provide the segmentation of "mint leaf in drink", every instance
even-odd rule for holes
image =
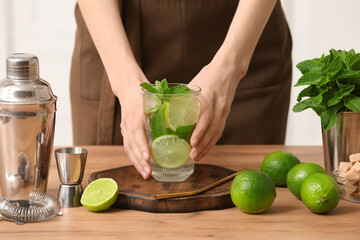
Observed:
[[[191,90],[185,85],[178,85],[174,86],[168,89],[167,94],[187,94],[191,93]]]
[[[163,90],[163,94],[166,94],[168,90],[168,84],[166,79],[163,79],[160,83],[161,86]]]
[[[165,106],[163,103],[162,106],[161,104],[153,115],[151,121],[151,132],[154,140],[155,139],[163,135],[170,134],[171,134],[171,132],[170,130],[166,128],[165,124],[164,115]]]
[[[157,90],[159,93],[160,94],[186,94],[191,93],[191,90],[185,85],[177,85],[169,88],[168,85],[167,81],[168,80],[164,79],[160,82],[161,81],[157,81],[155,82]]]
[[[159,95],[170,94],[187,94],[191,93],[191,90],[185,85],[177,85],[169,88],[168,85],[166,78],[160,81],[156,80],[155,83],[155,88],[150,84],[145,82],[141,83],[140,86],[149,92],[154,93],[161,94]]]
[[[157,90],[159,94],[166,94],[168,90],[168,84],[166,80],[167,79],[163,79],[160,83],[160,81],[155,81],[155,85]]]
[[[159,94],[163,94],[163,90],[161,84],[161,82],[157,80],[155,82],[156,91],[157,90]]]
[[[158,91],[150,84],[146,82],[144,82],[140,84],[141,87],[147,91],[151,93],[158,93]]]
[[[190,142],[190,139],[193,131],[196,125],[196,123],[191,125],[185,126],[181,126],[176,129],[176,135],[177,135],[181,138],[187,140],[185,141]]]

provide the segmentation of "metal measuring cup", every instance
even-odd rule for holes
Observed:
[[[81,183],[82,181],[85,168],[86,160],[88,151],[84,148],[72,147],[67,147],[55,150],[55,155],[60,182],[61,182],[58,193],[58,199],[62,207],[67,208],[72,207],[76,207],[81,206],[80,200],[83,190]]]

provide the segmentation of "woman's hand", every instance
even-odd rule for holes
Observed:
[[[191,138],[190,142],[193,148],[190,153],[190,158],[196,161],[198,161],[205,156],[221,137],[224,129],[226,120],[229,114],[232,102],[234,98],[237,86],[240,80],[245,74],[245,72],[235,68],[232,69],[226,66],[212,62],[201,70],[190,83],[201,88],[200,113],[198,121]]]
[[[245,75],[258,40],[274,7],[276,0],[263,1],[261,0],[242,0],[239,3],[234,17],[228,31],[226,38],[210,64],[204,67],[190,83],[198,86],[202,88],[201,97],[200,116],[191,138],[190,142],[193,147],[190,153],[190,158],[198,161],[205,156],[216,143],[222,135],[235,93],[238,83]]]
[[[143,116],[142,97],[140,83],[148,81],[136,61],[126,35],[122,22],[119,10],[119,1],[115,0],[104,1],[90,0],[78,0],[79,5],[87,26],[105,67],[113,92],[119,99],[121,106],[121,130],[124,141],[124,148],[128,156],[139,173],[147,180],[151,172],[151,168],[149,162],[150,152],[147,143],[144,130]]]
[[[149,163],[150,152],[145,134],[144,127],[143,104],[142,94],[140,84],[141,82],[149,82],[139,68],[136,73],[127,76],[128,80],[126,86],[120,87],[117,89],[113,89],[114,93],[118,96],[121,107],[121,123],[120,125],[123,138],[124,149],[134,166],[144,179],[147,179],[151,173],[151,167]]]

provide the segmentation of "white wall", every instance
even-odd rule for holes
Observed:
[[[296,63],[308,59],[319,57],[324,53],[328,53],[328,50],[332,48],[337,49],[355,49],[358,53],[360,50],[360,16],[359,12],[360,8],[360,0],[348,0],[344,1],[338,0],[282,0],[283,6],[292,32],[293,42],[293,86],[302,74],[295,68]],[[308,109],[300,113],[294,113],[290,111],[287,129],[286,144],[291,145],[322,145],[320,119],[312,110]],[[303,88],[297,87],[293,87],[291,97],[291,107],[296,104],[296,97]]]
[[[50,0],[0,0],[0,79],[4,78],[6,74],[6,59],[9,54],[16,52],[34,53],[39,58],[40,68],[40,77],[49,82],[52,87],[54,94],[58,96],[55,136],[54,145],[72,145],[72,133],[69,91],[70,62],[73,48],[76,24],[75,26],[74,12],[75,0],[56,1]]]
[[[72,145],[72,135],[69,93],[70,62],[73,48],[75,28],[74,11],[75,0],[58,1],[40,0],[0,0],[0,78],[5,78],[5,62],[8,55],[14,52],[27,52],[36,54],[40,61],[40,73],[42,78],[50,82],[55,94],[59,96],[55,138],[55,145]],[[360,0],[349,0],[345,1],[335,0],[282,0],[285,12],[287,16],[293,37],[293,55],[294,67],[297,62],[307,59],[317,57],[326,52],[331,48],[342,49],[354,49],[360,52],[360,28],[358,24],[360,20]],[[287,145],[322,145],[320,119],[310,110],[300,113],[294,113],[290,110],[286,140]],[[301,88],[292,88],[291,107],[295,104],[297,95]],[[299,71],[294,68],[293,86],[300,75]]]

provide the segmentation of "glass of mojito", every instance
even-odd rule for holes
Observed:
[[[164,182],[180,182],[186,180],[194,171],[194,161],[189,158],[189,154],[191,149],[190,141],[191,135],[196,125],[199,116],[200,108],[200,97],[201,89],[195,85],[175,84],[169,84],[165,79],[161,81],[156,81],[153,85],[146,83],[142,83],[143,93],[143,101],[145,125],[145,131],[151,153],[150,163],[152,168],[152,175],[156,180]]]

